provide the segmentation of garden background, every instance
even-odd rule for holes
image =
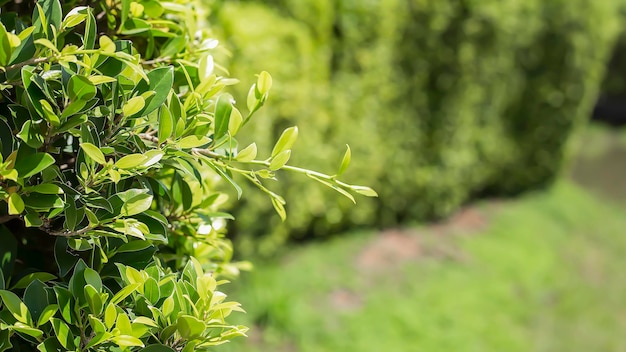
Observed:
[[[223,351],[377,351],[383,349],[402,351],[625,351],[626,343],[620,333],[626,325],[625,279],[620,276],[626,244],[624,215],[626,136],[622,130],[588,124],[595,109],[596,118],[620,124],[624,91],[623,34],[626,30],[625,1],[560,0],[536,1],[398,0],[376,1],[292,0],[211,2],[210,21],[225,50],[215,56],[232,75],[244,79],[234,97],[244,102],[255,72],[266,69],[274,76],[273,95],[246,137],[268,149],[286,127],[298,125],[302,133],[291,162],[334,171],[342,159],[338,149],[349,143],[353,162],[344,177],[376,189],[379,199],[358,199],[358,204],[297,176],[281,175],[278,193],[286,195],[288,219],[283,223],[265,197],[251,190],[233,209],[237,221],[228,230],[240,256],[254,261],[257,267],[229,289],[248,311],[241,321],[252,327],[250,338],[218,348]]]

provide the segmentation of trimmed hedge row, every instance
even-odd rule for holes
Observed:
[[[213,14],[234,54],[229,68],[236,77],[250,77],[249,67],[262,67],[274,75],[276,93],[249,137],[270,147],[284,127],[297,124],[306,134],[296,145],[295,162],[331,169],[341,156],[331,151],[348,142],[361,164],[351,166],[349,179],[372,186],[380,193],[380,200],[365,200],[355,209],[327,190],[311,186],[297,178],[285,180],[281,193],[287,195],[289,218],[282,226],[264,201],[252,198],[238,210],[238,239],[242,249],[270,253],[290,236],[325,235],[356,225],[385,226],[403,221],[444,217],[472,197],[485,194],[512,194],[548,184],[558,175],[568,154],[568,142],[574,131],[585,121],[595,100],[608,57],[620,28],[619,12],[624,0],[507,0],[399,0],[377,1],[349,0],[266,0],[233,2],[219,6]],[[238,99],[245,99],[244,82]]]

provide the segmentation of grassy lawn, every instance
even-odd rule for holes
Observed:
[[[482,203],[466,210],[445,224],[375,233],[351,233],[325,243],[313,244],[296,249],[287,257],[273,263],[260,264],[253,273],[244,275],[239,287],[231,286],[233,296],[244,304],[249,314],[240,316],[241,322],[253,327],[249,338],[220,347],[217,351],[462,351],[626,351],[626,274],[626,223],[625,210],[593,196],[572,183],[562,182],[548,192],[529,195],[515,201]]]

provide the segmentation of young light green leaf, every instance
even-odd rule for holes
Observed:
[[[60,344],[65,348],[71,350],[75,349],[74,342],[74,337],[68,325],[63,321],[57,318],[51,318],[50,321],[51,322],[56,336]]]
[[[241,127],[243,122],[243,118],[241,114],[237,108],[233,107],[231,112],[230,117],[228,128],[228,132],[229,132],[231,136],[235,136],[238,132]]]
[[[174,119],[169,109],[165,104],[160,107],[159,115],[158,138],[159,143],[162,143],[172,136],[174,129]]]
[[[98,147],[91,143],[86,142],[80,144],[81,147],[87,156],[88,156],[93,160],[99,164],[103,165],[106,164],[105,156],[102,152]]]
[[[287,163],[289,159],[291,154],[291,150],[288,149],[281,152],[273,158],[269,166],[270,171],[275,171],[281,168]]]
[[[350,186],[350,189],[359,194],[369,197],[378,197],[378,194],[374,190],[369,187],[363,186]]]
[[[89,81],[95,85],[99,85],[100,84],[116,82],[117,81],[115,78],[107,76],[101,75],[93,75],[88,77]]]
[[[285,221],[286,219],[286,211],[283,203],[281,202],[277,199],[273,197],[272,196],[271,200],[273,207],[280,217],[282,221]]]
[[[38,102],[41,104],[44,114],[44,119],[49,122],[51,126],[56,127],[60,126],[60,120],[47,100],[43,99],[42,99]]]
[[[109,303],[106,308],[105,310],[104,317],[104,322],[108,329],[111,329],[114,325],[116,321],[117,317],[117,311],[115,307],[115,304],[111,303]]]
[[[134,115],[139,113],[145,106],[145,99],[141,96],[137,96],[130,99],[126,102],[122,108],[122,109],[124,116],[128,117],[132,117]]]
[[[144,346],[143,342],[139,339],[130,335],[120,335],[116,336],[114,336],[111,340],[116,344],[121,347],[138,347],[136,346],[144,347]]]
[[[25,324],[30,325],[32,324],[32,319],[27,307],[20,299],[17,295],[10,291],[4,290],[0,290],[0,296],[5,306],[14,317],[19,321]]]
[[[296,140],[298,136],[298,130],[297,126],[293,126],[284,130],[274,147],[272,151],[271,156],[273,158],[280,153],[288,149],[291,149]]]
[[[257,148],[256,143],[253,143],[248,146],[239,152],[236,157],[235,160],[242,162],[247,162],[251,161],[255,159],[257,155]]]
[[[117,195],[123,203],[122,207],[120,211],[120,215],[125,216],[130,216],[138,214],[144,211],[149,209],[152,203],[153,196],[147,193],[147,190],[137,189],[131,189],[124,192],[118,193]]]
[[[184,149],[196,148],[207,144],[211,141],[211,139],[205,136],[187,136],[178,141],[176,144],[179,148]]]
[[[258,75],[256,86],[258,91],[261,96],[266,94],[267,93],[268,93],[271,88],[272,84],[272,78],[271,76],[268,72],[264,71]]]
[[[24,210],[25,205],[21,197],[18,193],[13,193],[9,196],[8,203],[8,211],[10,215],[17,215],[21,214]]]
[[[347,169],[350,163],[351,159],[351,151],[349,145],[346,145],[347,148],[342,160],[341,164],[337,173],[337,177],[338,176],[344,173]]]
[[[114,166],[121,169],[126,169],[126,170],[135,168],[142,165],[146,160],[147,159],[145,155],[139,154],[130,154],[121,158],[116,162],[115,162]]]

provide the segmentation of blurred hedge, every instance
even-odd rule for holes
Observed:
[[[354,161],[345,179],[373,187],[381,194],[378,200],[361,199],[356,207],[328,190],[308,185],[307,180],[289,179],[281,193],[287,195],[289,218],[283,226],[261,194],[257,199],[249,192],[248,202],[236,211],[238,220],[237,238],[243,249],[270,253],[289,236],[326,235],[355,225],[384,226],[403,221],[445,216],[472,197],[487,194],[513,194],[550,183],[558,174],[566,158],[569,136],[587,117],[595,99],[607,59],[620,28],[619,9],[624,0],[396,0],[376,1],[354,0],[261,0],[225,3],[213,12],[225,39],[235,53],[229,69],[236,77],[249,77],[238,97],[245,100],[243,88],[254,80],[252,69],[265,69],[273,74],[276,90],[255,126],[254,139],[264,141],[268,149],[285,126],[297,125],[306,133],[297,143],[294,164],[303,163],[324,169],[339,163],[344,142],[351,145]]]

